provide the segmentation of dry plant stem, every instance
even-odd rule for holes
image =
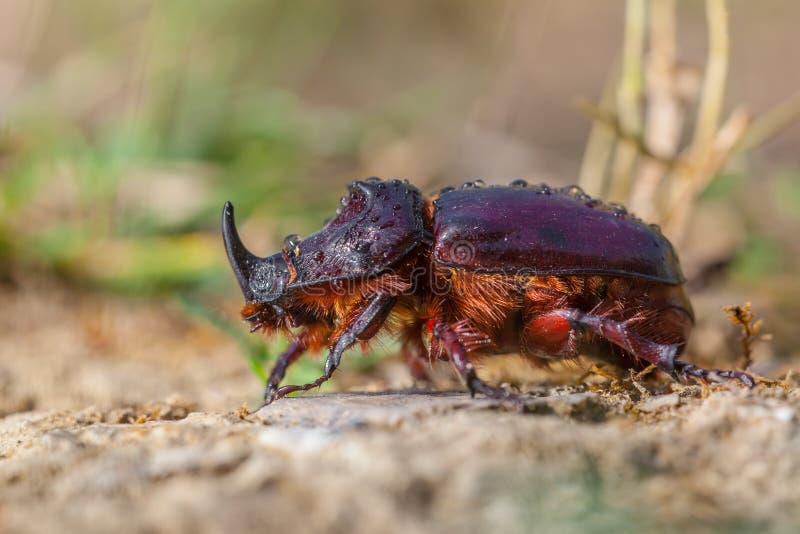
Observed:
[[[603,377],[609,380],[613,383],[619,382],[619,377],[607,371],[600,366],[596,364],[592,364],[587,371],[583,378],[584,379],[593,374]]]
[[[664,167],[670,169],[678,163],[675,159],[663,158],[651,151],[641,136],[628,131],[624,130],[617,117],[613,112],[599,107],[585,100],[579,100],[576,104],[578,110],[597,123],[603,124],[613,132],[616,137],[634,145],[639,153],[644,157],[652,160]]]
[[[592,125],[586,147],[583,155],[579,178],[579,186],[589,194],[603,198],[607,196],[606,172],[617,137],[615,129],[606,122],[600,120],[592,119]],[[619,76],[619,66],[615,65],[611,70],[603,90],[599,105],[603,109],[614,109],[615,94]],[[580,108],[582,104],[589,105],[584,98],[575,103]]]
[[[646,64],[646,100],[647,104],[644,143],[653,153],[666,159],[674,158],[678,149],[685,110],[681,104],[676,85],[677,54],[675,4],[675,0],[659,0],[650,3],[649,29],[649,52]],[[645,220],[655,220],[659,218],[659,190],[668,169],[659,161],[650,158],[641,161],[639,173],[631,185],[629,208]]]
[[[752,303],[748,302],[741,306],[737,305],[731,306],[726,306],[721,309],[728,314],[728,319],[734,324],[740,326],[741,336],[741,342],[743,354],[743,369],[747,369],[752,363],[752,346],[760,331],[763,325],[763,320],[756,320],[750,304]]]
[[[682,158],[680,164],[675,171],[676,180],[673,184],[671,194],[672,202],[664,218],[664,230],[673,242],[679,244],[685,236],[686,229],[698,196],[704,191],[711,181],[723,168],[739,140],[745,136],[752,119],[751,115],[745,108],[737,108],[719,130],[710,150],[699,156],[688,155]]]
[[[628,0],[626,5],[625,38],[621,77],[616,94],[616,112],[606,92],[600,107],[582,100],[577,107],[594,122],[582,165],[580,183],[587,191],[627,203],[631,210],[644,218],[662,224],[666,235],[677,245],[682,241],[698,198],[735,152],[747,150],[759,145],[800,118],[800,92],[794,95],[755,122],[743,107],[737,108],[720,127],[729,59],[728,9],[726,0],[706,0],[709,50],[695,126],[690,145],[679,152],[681,132],[684,123],[687,103],[695,99],[698,83],[689,69],[682,69],[677,63],[675,0],[654,0],[646,6],[644,0]],[[647,94],[642,95],[642,56],[647,18],[645,7],[649,7],[650,53],[647,62]],[[610,182],[606,183],[606,172],[613,140],[609,138],[612,133],[617,142]],[[640,107],[642,96],[646,96],[647,114],[644,126]],[[640,156],[638,177],[632,182],[632,173]]]
[[[625,35],[622,72],[617,94],[617,111],[622,129],[638,137],[641,133],[642,127],[641,106],[643,94],[643,76],[642,59],[645,41],[646,5],[645,0],[627,0],[625,19]],[[623,139],[617,146],[613,165],[610,192],[610,199],[623,202],[629,193],[632,174],[636,163],[638,152],[636,144]]]
[[[697,150],[707,147],[712,143],[721,118],[728,67],[729,45],[728,22],[728,12],[726,0],[706,0],[707,23],[709,30],[709,52],[697,122],[692,143],[692,147]]]
[[[759,117],[754,121],[747,134],[735,147],[736,152],[746,151],[756,147],[767,141],[784,129],[800,120],[800,92],[798,92]]]
[[[633,375],[637,380],[640,380],[654,371],[658,369],[658,367],[654,364],[650,364],[645,368]]]
[[[631,383],[637,390],[644,399],[651,395],[650,391],[641,384],[641,379],[654,371],[658,368],[655,364],[651,364],[639,372],[636,372],[632,369],[628,370],[630,375],[629,379]]]
[[[706,12],[709,31],[709,50],[697,120],[692,141],[683,158],[687,165],[678,170],[673,177],[666,214],[667,224],[666,233],[674,240],[680,242],[696,198],[705,188],[721,165],[711,166],[708,161],[721,159],[712,155],[723,106],[728,65],[729,40],[728,29],[728,13],[726,0],[706,0]]]

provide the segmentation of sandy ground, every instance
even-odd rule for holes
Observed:
[[[171,532],[325,531],[330,532],[487,532],[796,531],[800,524],[800,397],[795,383],[746,390],[731,385],[712,388],[633,382],[532,387],[526,414],[460,393],[412,390],[334,393],[283,400],[253,415],[238,409],[244,401],[256,405],[259,386],[229,341],[167,306],[102,297],[78,297],[47,286],[33,291],[4,291],[0,333],[0,531]]]

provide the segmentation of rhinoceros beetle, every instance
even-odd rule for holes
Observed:
[[[578,187],[552,188],[518,180],[507,186],[485,187],[482,182],[472,182],[425,197],[407,181],[372,178],[351,183],[335,215],[321,230],[301,240],[296,234],[286,237],[281,251],[269,257],[257,257],[244,246],[235,228],[233,206],[227,202],[223,210],[222,230],[228,258],[246,300],[242,315],[253,331],[282,332],[293,340],[287,350],[278,358],[266,384],[265,405],[292,392],[309,390],[328,380],[339,365],[343,352],[358,342],[366,343],[382,331],[400,338],[403,355],[417,378],[423,377],[427,362],[437,359],[450,360],[470,392],[520,403],[520,397],[478,379],[472,361],[491,354],[516,352],[539,364],[587,353],[632,369],[652,365],[677,379],[737,379],[749,387],[754,381],[746,372],[704,369],[675,358],[683,351],[695,319],[683,287],[685,281],[674,248],[655,225],[647,225],[620,206],[592,199]],[[288,368],[303,352],[329,349],[322,376],[309,384],[279,386]]]

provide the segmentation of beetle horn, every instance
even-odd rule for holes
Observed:
[[[255,265],[260,262],[265,260],[253,254],[244,246],[236,228],[234,217],[234,209],[231,202],[226,202],[223,209],[222,220],[222,232],[228,259],[243,293],[248,294],[250,276]]]

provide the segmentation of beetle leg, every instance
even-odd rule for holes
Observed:
[[[420,383],[429,383],[431,380],[429,372],[432,367],[432,362],[428,357],[424,346],[416,346],[421,344],[421,340],[417,343],[407,343],[402,346],[401,351],[402,359],[409,369],[415,384]]]
[[[650,363],[671,374],[674,369],[674,359],[679,346],[675,344],[658,344],[646,339],[629,328],[628,324],[600,315],[586,313],[576,309],[556,309],[541,315],[537,320],[547,319],[553,322],[560,321],[564,327],[579,333],[588,332],[598,335],[636,357]]]
[[[433,337],[450,357],[452,362],[472,396],[477,392],[493,399],[513,402],[519,411],[523,411],[525,407],[523,399],[519,396],[496,387],[490,386],[477,377],[473,364],[469,361],[468,353],[457,332],[460,322],[453,325],[437,322],[433,328]]]
[[[753,377],[746,372],[733,370],[704,369],[680,360],[674,360],[674,372],[672,373],[675,378],[682,378],[695,377],[705,382],[714,381],[719,381],[720,378],[727,379],[736,379],[749,388],[753,388],[755,384]]]
[[[407,322],[400,330],[401,346],[401,353],[403,360],[410,370],[415,385],[419,382],[430,382],[429,370],[432,366],[432,362],[429,358],[429,353],[423,341],[423,330],[425,323],[421,320]]]
[[[285,376],[287,368],[293,363],[302,355],[306,348],[304,344],[299,341],[295,341],[280,355],[271,371],[265,387],[264,398],[265,401],[271,398]]]
[[[660,344],[648,340],[632,330],[627,322],[616,321],[607,317],[583,312],[576,309],[556,309],[539,316],[563,321],[576,331],[588,331],[604,338],[608,341],[636,357],[657,366],[658,368],[676,378],[692,376],[706,381],[718,378],[737,379],[747,386],[751,388],[754,384],[753,379],[746,373],[734,371],[707,370],[675,359],[679,346],[675,344]]]
[[[375,319],[387,313],[396,302],[396,296],[385,294],[378,294],[371,298],[363,309],[346,328],[336,341],[326,360],[323,375],[314,381],[303,385],[286,385],[272,392],[270,397],[265,400],[264,405],[268,405],[275,400],[297,391],[306,391],[320,386],[330,378],[339,365],[343,352],[352,345],[360,334],[370,327]]]

